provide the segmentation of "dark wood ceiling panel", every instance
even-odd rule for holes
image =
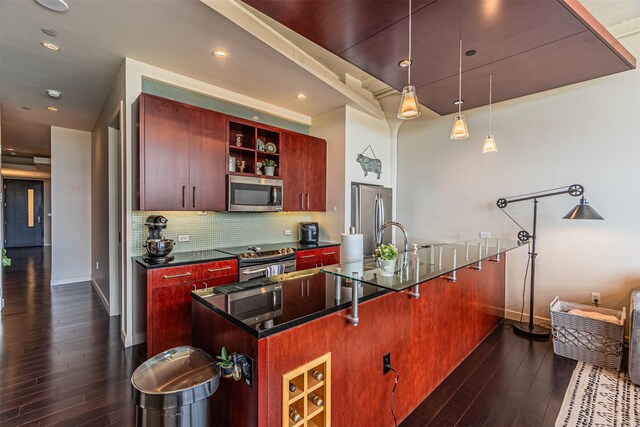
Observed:
[[[462,36],[464,52],[473,48],[478,54],[463,59],[463,70],[475,68],[543,45],[585,30],[585,26],[556,1],[520,1],[494,2],[447,0],[439,0],[414,14],[412,83],[417,87],[457,74],[459,41]],[[343,58],[399,90],[406,85],[406,71],[397,66],[398,61],[407,56],[408,36],[408,18],[401,21],[374,35],[341,54]],[[494,3],[495,7],[487,12],[487,4]]]
[[[625,69],[624,61],[606,46],[602,44],[594,34],[586,30],[578,34],[538,48],[528,51],[526,57],[516,55],[463,73],[463,82],[462,97],[465,101],[462,111],[488,104],[489,75],[493,74],[493,102],[498,102],[593,79],[605,75],[613,74]],[[457,112],[457,106],[452,103],[457,98],[458,84],[457,75],[417,88],[419,100],[441,115]]]
[[[408,0],[245,0],[244,2],[328,50],[338,54],[363,40],[408,16]],[[415,12],[436,0],[413,0],[412,7]]]
[[[451,103],[457,96],[458,44],[461,36],[464,44],[463,50],[477,50],[476,56],[463,58],[463,97],[466,109],[488,104],[487,81],[490,72],[494,74],[497,101],[510,99],[635,68],[636,60],[577,0],[424,0],[413,2],[413,51],[412,82],[418,89],[420,102],[440,114],[449,114],[457,109]],[[408,2],[404,0],[375,1],[359,0],[245,0],[252,6],[309,39],[399,90],[406,84],[406,71],[398,67],[398,61],[407,56],[408,34]]]

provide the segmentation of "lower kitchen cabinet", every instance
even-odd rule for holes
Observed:
[[[328,247],[316,249],[302,250],[298,250],[296,254],[296,271],[298,271],[331,265],[339,263],[340,255],[340,246],[331,246],[333,247]]]
[[[172,267],[153,269],[147,271],[147,356],[151,357],[165,350],[182,345],[190,345],[192,332],[191,311],[191,291],[199,289],[233,283],[238,281],[238,260],[229,260]]]

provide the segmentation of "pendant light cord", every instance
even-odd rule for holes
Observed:
[[[409,0],[409,38],[408,36],[409,41],[408,58],[409,63],[408,68],[408,86],[412,85],[411,84],[411,72],[412,56],[411,52],[412,42],[412,7],[411,0]]]
[[[461,77],[462,71],[462,41],[460,38],[459,55],[459,93],[458,102],[459,112],[459,116],[461,116],[461,110],[462,100],[461,93],[462,75]]]
[[[489,136],[492,136],[492,76],[490,73],[490,85],[489,104],[489,110],[490,115],[489,119]]]

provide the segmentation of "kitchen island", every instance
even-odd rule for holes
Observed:
[[[383,276],[373,260],[365,258],[364,262],[302,271],[251,282],[195,291],[192,295],[194,344],[212,354],[218,354],[223,345],[231,352],[246,354],[252,361],[252,386],[242,381],[225,380],[214,396],[211,425],[247,426],[310,425],[361,426],[394,425],[391,410],[391,393],[395,378],[393,372],[383,373],[383,356],[390,352],[392,366],[400,376],[395,395],[395,413],[398,421],[404,419],[491,331],[503,319],[506,251],[520,246],[514,242],[493,243],[477,241],[417,250],[401,256],[394,276]],[[322,398],[325,406],[319,407],[307,398],[309,389]],[[353,322],[354,285],[358,291],[358,322]],[[288,419],[289,406],[301,414],[302,421],[296,423]],[[325,379],[320,382],[310,374],[318,366]],[[288,388],[290,382],[297,386],[297,391],[291,393]]]

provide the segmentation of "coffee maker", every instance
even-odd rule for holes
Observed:
[[[148,228],[148,236],[144,246],[148,252],[143,257],[143,261],[150,263],[164,263],[172,260],[175,258],[169,253],[172,252],[174,240],[162,238],[162,232],[167,226],[167,219],[160,215],[152,215],[147,218],[145,224]]]

